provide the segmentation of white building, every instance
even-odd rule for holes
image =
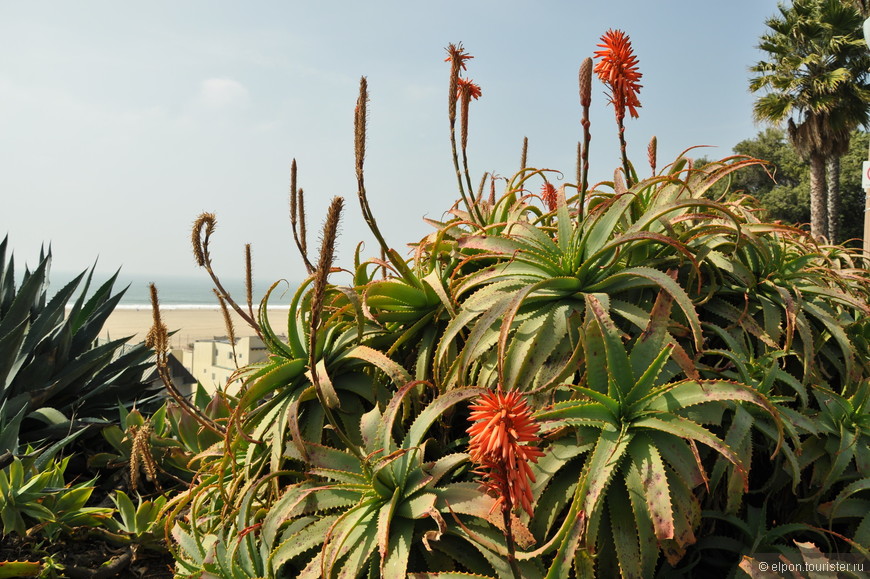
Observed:
[[[268,351],[262,341],[256,336],[236,338],[235,345],[226,337],[209,340],[200,340],[193,342],[192,349],[184,351],[184,365],[198,382],[209,392],[214,392],[217,388],[226,389],[230,380],[236,378],[235,374],[239,369],[264,360],[268,355]],[[229,387],[229,391],[237,390],[239,386],[238,382]]]

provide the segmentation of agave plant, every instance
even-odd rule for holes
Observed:
[[[49,298],[48,281],[51,253],[41,254],[38,267],[32,271],[25,270],[20,287],[15,287],[13,256],[6,261],[7,238],[0,245],[0,397],[10,418],[24,411],[26,442],[45,438],[60,439],[68,433],[72,421],[77,429],[93,421],[111,422],[119,404],[129,409],[137,402],[142,405],[155,396],[158,389],[142,384],[142,375],[149,366],[150,351],[143,345],[125,348],[126,337],[97,345],[96,339],[104,323],[125,292],[111,293],[118,274],[113,276],[87,297],[94,270],[81,274]],[[67,312],[67,305],[80,287],[81,291]]]

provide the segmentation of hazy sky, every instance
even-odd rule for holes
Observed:
[[[441,218],[457,196],[448,137],[446,44],[461,41],[473,56],[467,74],[482,86],[483,97],[471,105],[469,157],[475,186],[484,170],[510,177],[518,168],[522,137],[530,137],[529,166],[559,169],[573,182],[576,143],[581,137],[576,70],[609,27],[629,33],[643,73],[640,118],[626,120],[629,152],[639,170],[646,167],[645,152],[650,136],[658,136],[660,167],[691,145],[713,145],[698,155],[725,157],[738,141],[754,136],[747,68],[761,57],[755,47],[777,5],[774,0],[489,1],[479,0],[424,2],[391,1],[339,2],[118,1],[0,2],[0,237],[8,232],[18,263],[35,264],[41,242],[52,243],[56,270],[83,270],[99,257],[98,270],[150,275],[199,275],[190,253],[190,225],[202,210],[217,213],[219,227],[213,248],[219,271],[228,277],[241,277],[244,243],[252,243],[257,278],[300,280],[305,274],[291,239],[287,205],[290,160],[297,158],[300,185],[305,189],[312,248],[330,198],[341,194],[347,201],[339,245],[340,266],[350,266],[356,243],[366,241],[366,257],[377,251],[360,215],[353,168],[353,112],[360,76],[367,75],[371,97],[366,180],[371,203],[389,244],[400,250],[432,231],[421,218]],[[610,178],[619,161],[614,118],[596,78],[593,87],[591,169],[593,181]]]

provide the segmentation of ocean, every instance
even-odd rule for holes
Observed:
[[[113,294],[127,288],[116,309],[139,309],[151,307],[149,284],[153,282],[157,288],[161,309],[212,309],[220,307],[212,289],[214,285],[204,270],[199,277],[157,275],[149,276],[132,274],[126,276],[122,270],[113,287]],[[281,282],[272,293],[269,306],[288,306],[298,283]],[[240,279],[221,279],[225,289],[241,306],[246,302],[246,296],[244,281]],[[52,295],[74,279],[79,273],[51,271],[49,278],[49,294]],[[253,280],[253,296],[255,308],[275,280]],[[93,295],[93,291],[110,278],[111,274],[94,273],[88,295]],[[78,288],[83,287],[83,280]]]

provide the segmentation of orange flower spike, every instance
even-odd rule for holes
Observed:
[[[447,58],[445,58],[445,62],[450,62],[457,70],[466,70],[466,61],[475,58],[471,55],[466,53],[464,48],[461,42],[457,44],[450,43],[446,49],[448,54]]]
[[[528,462],[536,462],[544,453],[539,448],[520,443],[534,443],[541,440],[537,435],[539,427],[532,418],[530,408],[518,391],[505,393],[491,392],[483,395],[470,407],[470,420],[475,421],[467,430],[470,436],[469,455],[477,467],[472,471],[481,476],[483,486],[487,491],[496,496],[504,508],[520,507],[531,514],[533,497],[530,485],[535,479]]]
[[[462,103],[466,98],[470,101],[479,99],[482,95],[482,88],[471,79],[459,78],[457,81],[457,89],[456,98]]]
[[[595,57],[601,59],[595,66],[594,71],[602,82],[608,86],[610,102],[614,105],[618,117],[623,119],[626,107],[633,118],[638,118],[637,108],[641,107],[638,97],[641,86],[639,82],[642,76],[638,69],[638,60],[633,51],[629,37],[622,30],[608,30],[601,38],[602,43],[597,45],[603,49],[594,53]]]

